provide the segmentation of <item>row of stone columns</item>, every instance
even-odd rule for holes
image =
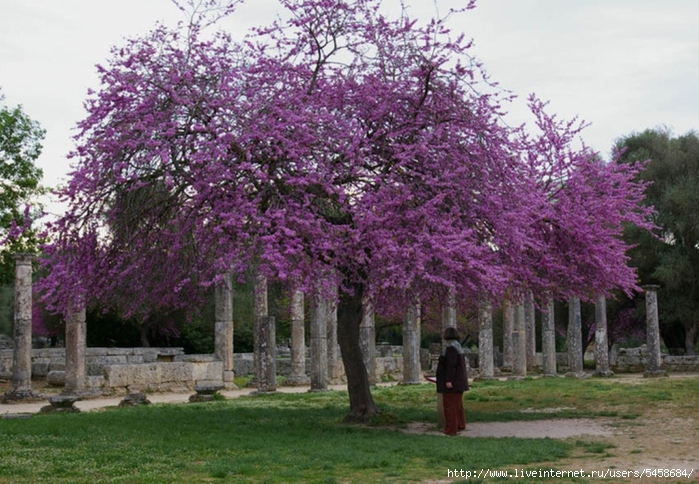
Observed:
[[[310,319],[310,379],[305,371],[304,294],[294,290],[291,303],[292,323],[292,373],[286,381],[290,384],[311,384],[311,390],[326,390],[329,377],[336,377],[340,367],[337,340],[337,307],[328,299],[317,295],[312,299]],[[2,396],[2,402],[11,402],[44,399],[31,390],[32,255],[16,255],[14,348],[12,389]],[[504,367],[511,368],[515,377],[525,377],[533,359],[531,354],[534,347],[534,296],[528,292],[523,303],[513,305],[508,300],[503,304],[504,326]],[[255,382],[260,392],[276,391],[276,359],[275,320],[268,315],[267,279],[259,275],[255,280],[254,296],[255,312]],[[215,287],[215,329],[216,333],[215,354],[223,363],[223,382],[233,386],[233,278],[227,273]],[[80,394],[85,391],[86,369],[86,336],[85,309],[83,305],[66,316],[66,380],[64,395]],[[404,383],[420,383],[420,303],[415,301],[408,309],[403,321],[403,363]],[[648,362],[646,376],[664,375],[660,353],[657,301],[657,286],[646,286],[647,332]],[[490,301],[480,301],[478,312],[480,378],[494,378],[492,311]],[[569,298],[568,340],[569,376],[583,376],[580,298]],[[555,334],[552,299],[548,298],[542,306],[542,367],[544,375],[556,375]],[[610,375],[607,344],[606,300],[600,296],[596,302],[596,356],[596,374]],[[374,380],[375,330],[373,307],[366,303],[360,330],[361,342],[370,381]],[[442,322],[443,329],[456,326],[456,307],[454,293],[450,292],[443,309]]]
[[[503,367],[512,370],[513,378],[524,378],[527,374],[527,370],[533,366],[535,342],[534,307],[533,295],[528,291],[523,302],[514,305],[507,299],[503,305]],[[657,302],[657,286],[650,285],[644,287],[646,295],[647,333],[648,360],[645,375],[650,376],[664,375],[660,350],[660,341]],[[569,372],[565,376],[580,378],[586,376],[583,366],[581,313],[580,298],[570,297],[568,303],[567,351]],[[491,306],[489,302],[481,301],[478,311],[479,333],[479,377],[483,379],[493,378],[494,374]],[[557,372],[555,338],[554,301],[549,296],[542,304],[541,310],[542,320],[542,372],[544,376],[555,376]],[[608,335],[605,296],[599,296],[595,302],[595,376],[609,376],[613,374],[610,368],[608,348]]]
[[[304,300],[303,292],[293,291],[292,299],[292,373],[286,381],[290,384],[306,384],[310,381],[312,390],[327,390],[327,382],[338,376],[340,362],[337,343],[337,309],[331,301],[316,295],[311,306],[311,378],[305,374]],[[524,377],[533,365],[535,347],[534,302],[532,293],[528,292],[523,304],[512,305],[508,300],[503,305],[504,327],[504,342],[503,367],[511,368],[515,377]],[[256,378],[259,391],[274,391],[276,387],[274,320],[267,315],[267,279],[258,278],[255,291],[256,337]],[[417,302],[409,307],[403,321],[403,345],[404,383],[420,383],[420,306]],[[580,299],[572,296],[568,301],[569,311],[567,336],[568,376],[584,377]],[[494,377],[492,314],[491,303],[483,300],[479,305],[479,376],[486,379]],[[557,375],[553,298],[547,298],[542,305],[542,371],[545,376]],[[648,374],[664,374],[661,368],[657,314],[657,286],[647,286],[648,342],[649,353]],[[598,297],[595,307],[596,320],[595,347],[596,375],[607,376],[612,374],[609,366],[606,309],[605,297]],[[361,343],[370,380],[374,383],[375,330],[373,309],[367,302],[360,328]],[[225,340],[225,354],[230,356],[229,363],[223,355],[224,374],[228,373],[232,380],[232,305],[221,302],[222,315],[217,311],[217,323],[225,321],[226,332],[217,330],[217,339]],[[456,327],[456,307],[454,293],[450,292],[447,303],[443,308],[442,327]],[[232,299],[232,284],[227,282],[219,287],[228,287],[223,296],[227,301]]]

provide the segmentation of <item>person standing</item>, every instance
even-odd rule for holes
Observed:
[[[443,337],[446,343],[439,360],[436,373],[437,385],[437,392],[442,393],[445,422],[444,434],[449,435],[455,435],[460,431],[465,429],[465,413],[463,405],[463,392],[469,389],[466,364],[463,349],[460,343],[460,336],[455,328],[450,327],[445,330]]]

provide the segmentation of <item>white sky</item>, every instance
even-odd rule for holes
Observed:
[[[550,102],[550,109],[564,119],[576,116],[592,124],[584,133],[586,143],[607,157],[616,138],[648,128],[668,126],[678,135],[699,127],[699,0],[479,0],[476,9],[459,17],[454,29],[461,29],[476,42],[473,53],[483,61],[493,80],[520,95],[520,102],[510,108],[513,124],[525,120],[524,102],[530,92]],[[160,19],[172,25],[183,16],[168,0],[0,0],[0,84],[7,106],[22,105],[26,113],[48,130],[39,164],[44,169],[44,183],[51,187],[65,180],[70,167],[65,155],[72,147],[71,130],[83,116],[82,106],[88,87],[98,88],[95,64],[106,62],[111,45],[121,45],[124,38],[146,33]],[[226,21],[227,28],[245,31],[250,26],[266,22],[277,8],[275,0],[247,0],[247,5]],[[416,16],[433,16],[436,4],[441,14],[466,0],[404,0]],[[383,0],[387,4],[397,4],[397,0]]]

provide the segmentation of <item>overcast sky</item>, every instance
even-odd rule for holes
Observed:
[[[550,110],[565,118],[576,116],[592,124],[584,133],[585,142],[608,158],[613,142],[621,136],[663,125],[680,135],[699,128],[699,0],[480,0],[475,10],[459,17],[454,26],[476,41],[473,53],[483,62],[494,80],[520,96],[522,101],[510,107],[513,124],[526,120],[523,105],[529,92],[550,101]],[[0,0],[0,86],[9,106],[22,105],[26,113],[48,130],[40,163],[49,187],[66,180],[69,165],[65,155],[72,148],[71,131],[84,114],[82,106],[88,88],[98,88],[95,65],[108,59],[110,46],[122,44],[124,38],[144,34],[159,20],[172,25],[183,17],[169,0]],[[265,23],[276,8],[276,0],[248,0],[247,5],[226,22],[227,28],[243,32],[253,25]],[[438,10],[444,14],[450,6],[461,5],[466,0],[405,0],[415,15],[426,17]],[[397,4],[398,0],[384,0],[384,4]]]

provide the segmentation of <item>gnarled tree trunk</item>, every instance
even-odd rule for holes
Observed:
[[[379,410],[375,403],[371,394],[369,381],[360,344],[360,327],[363,315],[363,284],[352,284],[353,293],[341,292],[338,309],[338,341],[345,369],[350,403],[350,409],[348,414],[345,418],[345,422],[361,422],[366,421],[378,414]]]

